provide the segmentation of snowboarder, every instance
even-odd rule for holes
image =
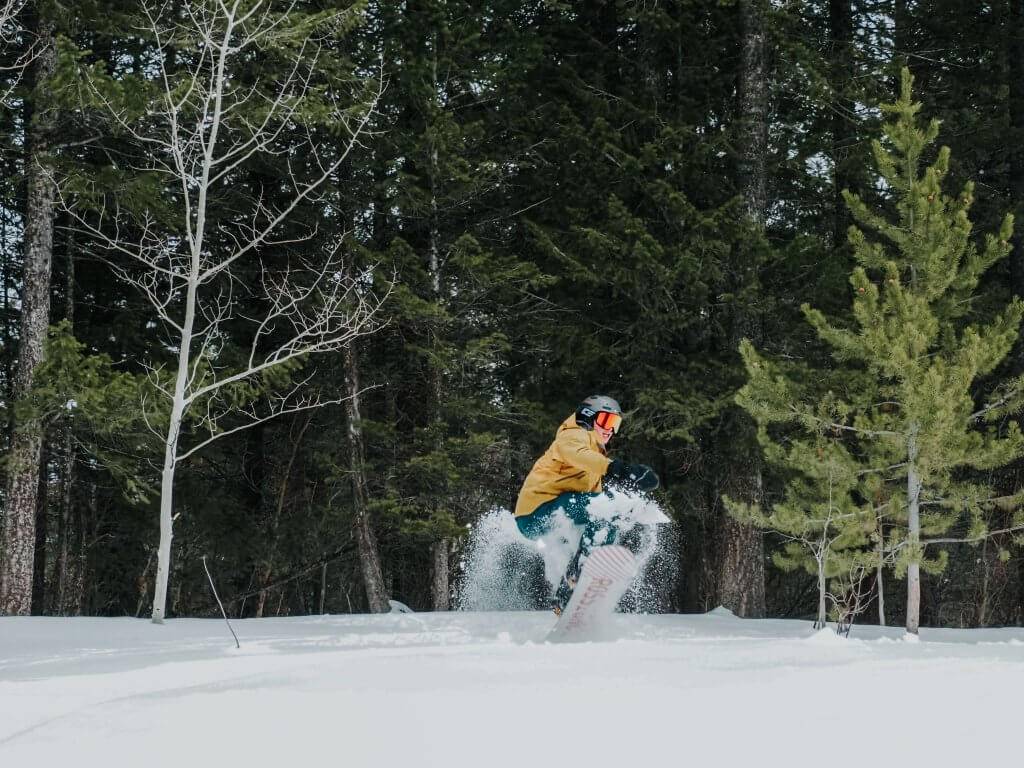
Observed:
[[[619,459],[608,459],[606,446],[621,425],[622,411],[617,401],[605,395],[595,395],[585,399],[573,414],[560,425],[553,443],[532,468],[520,492],[514,513],[519,531],[530,540],[543,539],[564,517],[583,529],[579,546],[557,588],[552,603],[555,613],[559,615],[571,596],[583,564],[592,547],[614,543],[618,532],[613,520],[595,518],[589,509],[591,501],[612,486],[631,492],[646,492],[657,488],[660,480],[651,468],[643,464],[630,465]]]

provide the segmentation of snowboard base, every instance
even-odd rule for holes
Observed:
[[[594,549],[584,563],[580,577],[569,601],[546,640],[554,642],[569,642],[590,640],[603,626],[614,612],[616,607],[635,577],[637,569],[635,557],[628,548],[618,545],[604,545]]]

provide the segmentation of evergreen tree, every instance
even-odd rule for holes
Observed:
[[[981,409],[974,407],[978,380],[992,372],[1008,353],[1017,336],[1024,305],[1016,299],[986,325],[971,308],[983,272],[1008,253],[1013,218],[1007,214],[997,234],[987,236],[981,248],[972,243],[969,215],[974,189],[969,182],[955,198],[941,190],[949,168],[949,149],[942,147],[933,163],[921,170],[922,156],[939,132],[937,120],[922,127],[916,117],[921,105],[911,100],[911,75],[904,69],[899,100],[882,108],[892,119],[873,146],[877,169],[892,198],[892,210],[873,210],[854,194],[845,195],[857,225],[849,230],[857,265],[850,279],[855,292],[850,325],[829,321],[821,311],[805,306],[806,317],[842,369],[844,382],[827,393],[827,409],[811,399],[787,376],[774,375],[748,343],[744,349],[751,381],[742,398],[763,423],[790,423],[810,435],[830,432],[847,435],[849,454],[860,462],[856,504],[870,504],[884,519],[887,531],[885,553],[894,558],[898,573],[906,575],[908,587],[906,622],[908,632],[917,633],[920,613],[920,570],[941,571],[946,555],[927,556],[925,547],[947,541],[939,538],[961,520],[969,523],[969,540],[985,536],[985,514],[994,504],[989,485],[964,474],[969,469],[990,469],[1006,464],[1024,452],[1024,439],[1016,423],[1004,419],[1024,406],[1019,379],[995,390]],[[785,455],[793,471],[819,474],[799,451]]]
[[[382,333],[384,341],[359,350],[359,377],[368,390],[362,398],[367,482],[373,520],[378,529],[385,569],[395,596],[413,606],[446,607],[450,588],[448,560],[467,524],[495,506],[509,506],[507,395],[504,390],[511,329],[526,328],[531,319],[521,311],[526,291],[541,281],[539,269],[516,254],[514,206],[520,203],[503,178],[517,160],[507,110],[517,107],[503,95],[516,86],[512,52],[520,33],[507,35],[508,18],[496,5],[429,1],[402,4],[372,3],[367,26],[361,31],[367,64],[383,50],[388,87],[379,106],[381,137],[353,165],[353,175],[374,207],[361,228],[356,256],[361,263],[393,266],[398,282],[385,309],[390,321]],[[366,208],[348,205],[361,217]]]
[[[613,450],[656,466],[682,529],[680,608],[704,610],[721,602],[729,564],[755,562],[722,525],[722,494],[753,502],[762,522],[788,531],[773,559],[792,573],[772,573],[765,596],[766,612],[803,611],[807,580],[826,581],[825,601],[878,588],[882,565],[907,564],[906,477],[887,468],[883,439],[842,428],[889,396],[865,362],[829,363],[834,349],[799,312],[807,300],[829,318],[844,317],[852,257],[843,187],[856,192],[867,209],[900,226],[894,185],[869,179],[867,157],[881,99],[899,59],[913,63],[925,111],[940,118],[952,149],[946,184],[976,177],[984,193],[970,211],[977,228],[988,231],[1021,202],[1020,2],[997,3],[968,18],[955,0],[690,3],[366,0],[359,15],[343,0],[290,3],[262,0],[258,8],[326,24],[300,58],[316,55],[307,93],[265,148],[233,168],[208,206],[210,253],[224,251],[245,210],[282,210],[294,194],[285,177],[314,175],[310,145],[343,151],[344,134],[329,105],[351,81],[383,68],[387,84],[367,140],[323,184],[324,193],[297,206],[257,257],[273,273],[340,244],[348,272],[385,293],[394,275],[383,335],[303,368],[310,397],[359,393],[357,412],[299,413],[220,438],[177,469],[171,610],[202,613],[213,607],[198,556],[206,553],[231,609],[247,615],[386,607],[391,594],[417,608],[443,605],[445,567],[466,523],[493,506],[510,506],[526,471],[579,397],[600,389],[620,395],[630,414]],[[1,374],[8,431],[0,471],[19,464],[39,476],[35,526],[29,536],[27,505],[0,504],[0,520],[21,529],[17,569],[33,561],[32,610],[132,614],[151,599],[157,535],[152,445],[136,411],[114,414],[84,389],[173,362],[174,346],[151,306],[96,258],[102,237],[137,234],[125,218],[84,234],[64,211],[53,219],[49,318],[42,317],[38,258],[28,286],[22,277],[26,256],[42,256],[39,226],[26,238],[30,171],[53,168],[68,202],[84,207],[103,198],[167,228],[177,195],[151,168],[152,151],[110,122],[110,105],[148,131],[155,46],[135,1],[83,0],[73,6],[19,0],[13,23],[1,26],[0,237],[4,289]],[[925,621],[1017,621],[1024,558],[1003,560],[1012,539],[1020,463],[996,471],[963,465],[922,493],[923,526],[973,486],[994,486],[988,545],[952,545],[945,578],[924,580]],[[982,275],[964,315],[941,320],[936,349],[993,318],[1020,287],[1020,247]],[[815,417],[783,423],[760,417],[760,435],[734,398],[758,358]],[[229,74],[236,93],[264,94],[291,71],[297,37],[280,31],[257,55],[236,59]],[[23,319],[34,328],[26,352],[38,351],[39,329],[72,318],[74,338],[59,332],[43,353],[57,355],[16,408],[12,396]],[[42,122],[31,121],[37,95],[30,59],[38,10],[53,18],[57,53]],[[261,273],[245,267],[230,285],[239,317],[261,317],[269,305],[253,291]],[[227,322],[218,334],[216,364],[233,365],[248,355],[243,323]],[[1021,349],[969,388],[978,400],[1021,372]],[[8,449],[15,415],[39,449],[39,460],[24,462]],[[200,54],[190,38],[168,62],[177,73]],[[258,107],[222,137],[233,141],[261,123]],[[922,530],[922,540],[974,538],[956,527],[947,534]],[[865,268],[885,302],[885,266]],[[182,437],[193,446],[204,424],[186,421]],[[882,233],[880,239],[904,273],[906,258]],[[750,458],[761,440],[767,459],[759,474]],[[27,151],[46,145],[42,164],[25,163]],[[755,412],[754,377],[740,399]],[[742,334],[756,339],[756,350],[737,351]],[[226,431],[242,425],[237,413],[220,421]]]
[[[820,423],[831,421],[835,416],[831,392],[827,392],[814,407],[815,419],[804,423],[805,429],[787,429],[784,442],[768,432],[777,421],[787,422],[793,418],[792,412],[775,410],[780,403],[792,402],[800,396],[778,365],[760,356],[749,341],[744,340],[742,350],[750,379],[737,395],[737,402],[748,411],[758,424],[759,441],[769,464],[788,476],[782,499],[766,510],[761,504],[748,504],[725,497],[724,501],[729,512],[740,521],[782,534],[785,544],[773,553],[772,560],[784,572],[802,568],[816,577],[818,600],[815,627],[822,628],[826,624],[829,597],[852,586],[844,580],[853,565],[875,565],[875,548],[867,546],[876,532],[876,517],[870,505],[863,503],[859,496],[861,462],[834,432],[818,429]],[[790,367],[789,374],[800,381],[809,373]],[[830,593],[828,580],[835,582]]]

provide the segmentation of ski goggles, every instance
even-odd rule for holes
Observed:
[[[622,418],[621,414],[613,413],[605,411],[601,411],[596,414],[594,421],[595,426],[617,433],[621,424]]]

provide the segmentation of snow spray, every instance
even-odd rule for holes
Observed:
[[[502,610],[531,610],[548,607],[551,594],[578,548],[583,529],[562,515],[555,518],[555,526],[538,541],[529,540],[520,533],[512,513],[502,508],[494,508],[469,527],[468,539],[461,560],[456,605],[459,610],[489,611]],[[619,605],[624,610],[635,612],[659,612],[669,607],[676,576],[678,539],[675,526],[657,503],[645,497],[621,492],[606,492],[591,500],[588,510],[592,519],[613,521],[618,531],[617,541],[634,550],[639,568],[637,578]]]

